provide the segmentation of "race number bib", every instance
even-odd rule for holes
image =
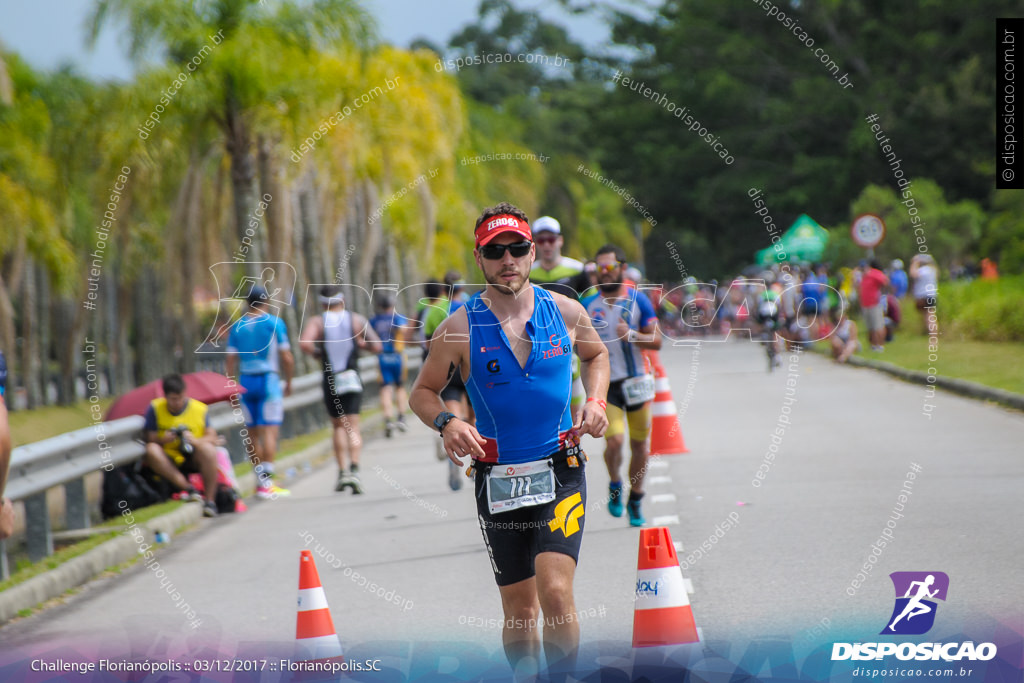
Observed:
[[[655,395],[655,381],[653,375],[647,374],[636,377],[629,378],[623,381],[622,386],[622,391],[624,396],[624,400],[627,406],[631,406],[640,405],[653,399]]]
[[[349,369],[341,372],[334,373],[334,393],[337,395],[360,392],[363,388],[357,371],[353,369]]]
[[[494,465],[487,476],[486,484],[489,509],[492,514],[514,510],[522,507],[539,505],[553,501],[555,497],[555,481],[551,459],[545,459],[539,461],[513,465]]]

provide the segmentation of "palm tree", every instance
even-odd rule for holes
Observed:
[[[178,0],[98,0],[89,21],[89,38],[94,44],[102,27],[111,21],[122,20],[129,26],[129,55],[137,60],[161,53],[171,64],[179,66],[188,78],[165,107],[188,110],[197,128],[212,122],[218,130],[230,160],[236,236],[240,242],[258,202],[255,143],[264,121],[275,118],[274,109],[281,103],[311,95],[314,101],[335,84],[312,83],[295,72],[303,68],[311,52],[342,53],[368,48],[374,38],[371,18],[355,0],[314,0],[308,3],[289,0],[199,0],[189,3]],[[163,94],[157,90],[152,97],[155,106]],[[304,85],[315,92],[296,90]]]
[[[28,390],[29,403],[34,406],[42,397],[38,357],[35,353],[40,347],[37,332],[48,308],[39,298],[40,284],[47,280],[61,289],[67,289],[74,267],[71,249],[58,221],[63,208],[58,199],[57,166],[48,149],[53,124],[46,105],[33,93],[41,79],[15,55],[0,59],[0,206],[4,207],[0,231],[0,347],[6,350],[9,363],[21,366],[21,375]],[[14,353],[15,336],[24,336],[23,354]],[[21,312],[21,334],[15,328],[15,299]]]

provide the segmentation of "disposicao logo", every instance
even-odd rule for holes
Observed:
[[[949,578],[944,572],[895,572],[890,574],[896,593],[895,605],[887,626],[879,634],[920,635],[928,632],[933,626],[936,614],[937,604],[933,599],[945,601],[949,585]]]
[[[890,575],[895,591],[895,604],[885,627],[879,635],[924,635],[933,627],[937,611],[936,599],[945,602],[949,586],[949,578],[946,573],[935,571],[919,572],[894,572]],[[912,643],[873,642],[865,643],[834,643],[831,659],[835,661],[844,660],[880,660],[887,656],[894,655],[900,660],[986,661],[995,658],[998,648],[992,643],[983,643],[976,645],[971,641],[941,643],[934,642]]]

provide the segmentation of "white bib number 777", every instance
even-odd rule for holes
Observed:
[[[541,461],[514,465],[496,465],[491,468],[486,481],[489,509],[492,514],[509,511],[523,507],[544,504],[555,499],[554,472],[549,458]]]

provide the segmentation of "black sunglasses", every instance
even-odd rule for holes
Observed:
[[[498,260],[503,258],[505,251],[508,250],[514,258],[520,258],[528,254],[532,243],[528,240],[515,243],[507,244],[489,244],[480,246],[479,251],[482,257],[489,260]]]

